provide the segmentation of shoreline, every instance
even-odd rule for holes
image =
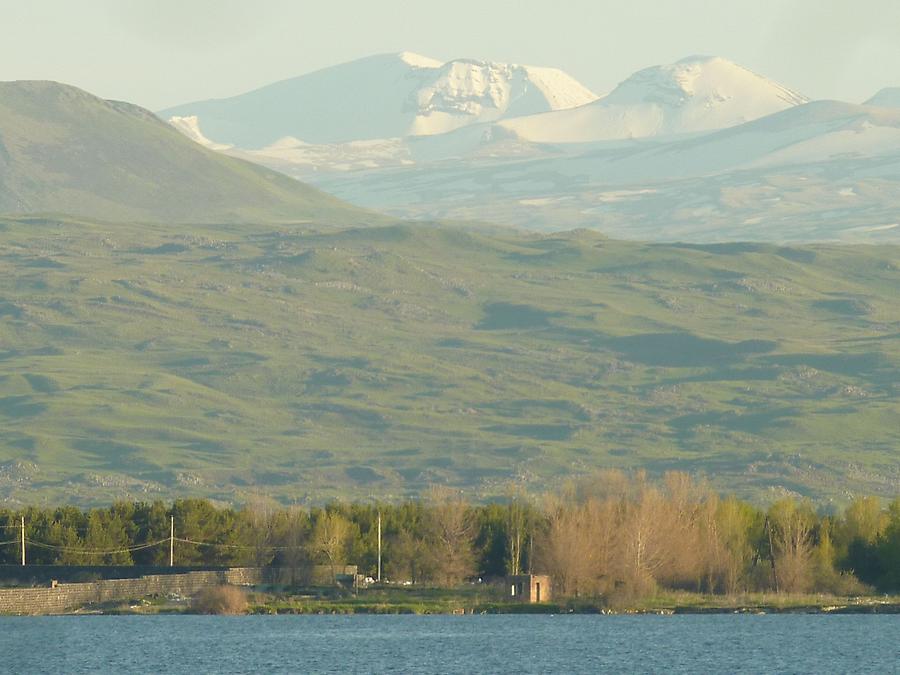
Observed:
[[[233,568],[225,572],[198,572],[43,587],[8,588],[0,616],[83,615],[237,614],[246,615],[477,615],[498,614],[559,615],[574,614],[624,616],[630,615],[771,614],[900,614],[900,595],[838,595],[819,593],[744,592],[730,595],[705,594],[692,591],[659,589],[643,598],[619,594],[605,596],[550,598],[544,603],[525,603],[508,596],[506,586],[495,584],[466,584],[450,588],[423,586],[372,585],[355,588],[343,586],[284,586],[254,582],[246,569]]]
[[[555,603],[539,604],[485,603],[468,605],[464,604],[384,602],[346,602],[322,600],[309,602],[251,602],[246,610],[237,615],[253,616],[404,615],[427,616],[522,615],[668,616],[689,615],[766,615],[783,614],[806,615],[900,615],[900,598],[859,598],[844,602],[796,603],[788,601],[782,604],[774,603],[712,604],[699,605],[660,603],[647,603],[631,606],[608,607],[597,604],[563,604]],[[89,604],[54,616],[109,616],[210,615],[193,609],[188,600],[166,601],[143,599],[140,604],[124,603]]]

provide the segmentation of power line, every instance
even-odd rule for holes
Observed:
[[[209,547],[244,550],[255,551],[280,551],[297,550],[307,548],[303,545],[285,546],[274,546],[262,545],[261,546],[229,544],[212,542],[205,542],[194,540],[175,537],[174,541],[190,544]]]
[[[110,555],[120,553],[128,553],[147,549],[169,543],[170,538],[122,547],[117,549],[105,550],[90,549],[74,546],[50,544],[26,538],[26,542],[29,546],[66,553],[89,555]],[[280,546],[268,545],[255,546],[202,541],[184,538],[175,537],[173,541],[187,544],[222,549],[253,551],[263,551],[274,552],[306,549],[305,545]],[[0,542],[0,546],[21,543],[21,538]]]
[[[83,555],[109,555],[121,553],[129,553],[154,547],[168,542],[168,539],[125,547],[118,549],[101,551],[97,550],[84,549],[79,547],[53,545],[35,541],[26,538],[26,541],[29,545],[44,549]]]
[[[266,552],[278,552],[304,550],[306,546],[302,544],[286,546],[266,545],[246,545],[204,541],[171,536],[157,541],[130,545],[108,550],[100,550],[84,548],[76,545],[62,545],[43,542],[24,537],[6,541],[0,541],[0,546],[24,544],[46,550],[77,555],[92,556],[102,556],[136,552],[167,544],[174,547],[174,542],[217,549],[223,549],[239,551]],[[21,525],[2,526],[6,529],[21,529]]]

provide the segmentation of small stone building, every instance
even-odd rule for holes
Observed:
[[[516,575],[507,577],[506,584],[509,591],[509,597],[516,601],[526,603],[540,603],[550,601],[552,597],[551,586],[551,581],[548,575],[526,574],[522,575]]]

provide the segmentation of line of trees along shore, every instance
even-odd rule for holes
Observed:
[[[377,564],[377,521],[382,521],[384,577],[392,580],[452,586],[477,576],[487,579],[528,572],[551,574],[556,594],[566,597],[643,597],[663,588],[727,594],[749,591],[818,592],[852,595],[900,590],[900,497],[889,503],[870,497],[856,498],[839,514],[821,514],[807,501],[786,497],[764,509],[733,497],[721,497],[684,474],[672,472],[657,482],[639,473],[604,472],[537,499],[513,489],[506,500],[475,505],[449,489],[436,488],[420,500],[377,504],[334,502],[322,508],[278,507],[260,500],[240,508],[217,507],[205,499],[182,499],[171,503],[124,502],[85,511],[73,507],[0,509],[0,541],[15,541],[21,517],[25,516],[29,563],[77,565],[167,565],[170,517],[175,517],[175,565],[244,565],[294,567],[310,564],[341,565],[349,562],[374,575]],[[0,547],[0,564],[18,564],[20,548],[9,543]],[[125,550],[153,542],[166,543],[137,550]]]

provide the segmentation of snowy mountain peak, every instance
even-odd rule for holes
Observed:
[[[690,64],[705,63],[717,60],[727,60],[721,57],[705,54],[693,54],[682,58],[675,63],[675,65],[684,64]]]
[[[721,57],[691,56],[673,64],[650,67],[639,71],[621,83],[608,95],[590,104],[570,110],[503,121],[503,125],[524,140],[535,142],[587,142],[695,133],[734,126],[807,102],[805,97]]]
[[[416,118],[411,129],[411,135],[430,135],[450,131],[473,123],[495,121],[503,117],[513,117],[573,107],[591,102],[598,98],[585,87],[569,76],[558,70],[467,59],[458,59],[447,63],[415,92]]]
[[[397,56],[400,60],[408,65],[418,68],[428,68],[433,69],[440,68],[443,64],[443,62],[409,51],[402,51],[397,54]]]
[[[603,100],[609,103],[625,104],[632,103],[658,103],[671,106],[682,106],[698,102],[707,107],[719,107],[738,99],[740,104],[761,106],[766,110],[765,114],[777,111],[767,109],[797,105],[807,102],[807,98],[722,57],[708,56],[690,56],[673,64],[650,67],[639,71],[623,82]],[[749,110],[748,114],[753,116],[739,121],[745,121],[761,115]]]

